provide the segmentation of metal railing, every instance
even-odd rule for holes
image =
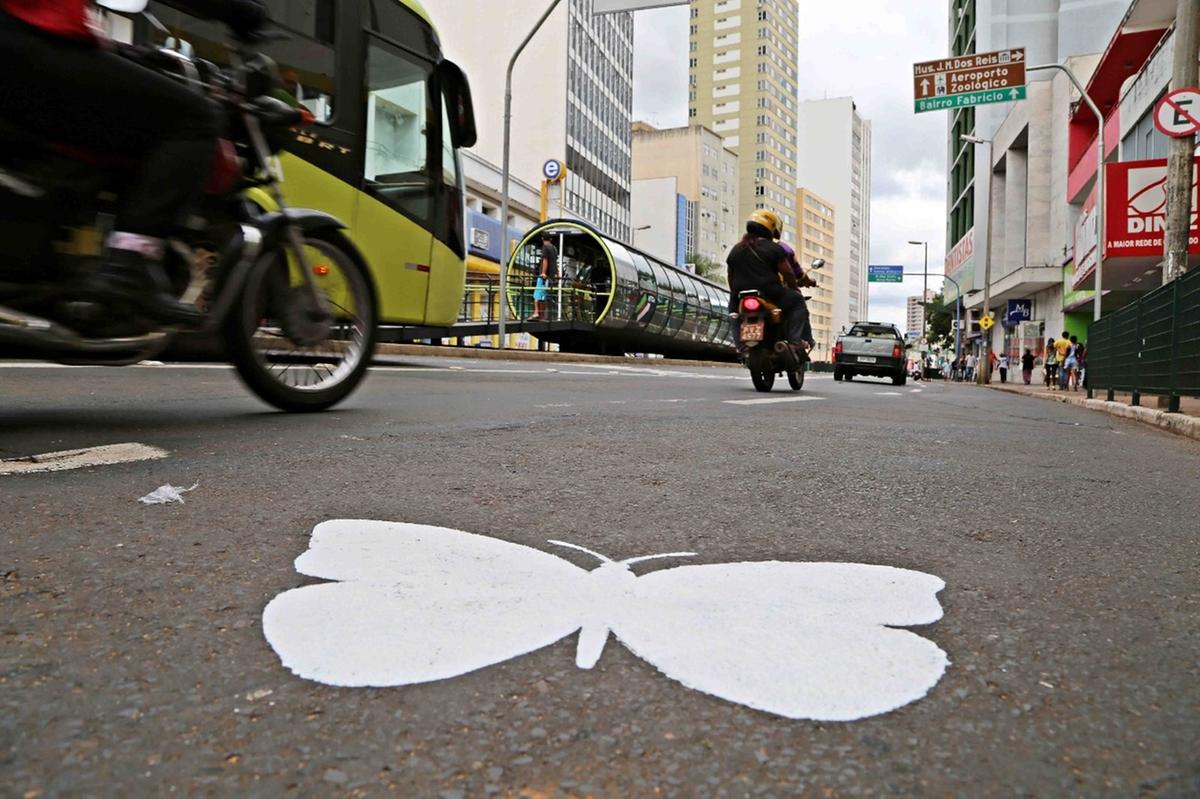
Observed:
[[[1137,301],[1101,318],[1090,325],[1087,346],[1086,378],[1089,396],[1098,390],[1105,389],[1110,402],[1117,391],[1130,393],[1132,405],[1139,405],[1142,393],[1168,397],[1168,411],[1178,412],[1182,396],[1200,396],[1200,270],[1195,270],[1147,294]]]
[[[593,324],[607,303],[609,295],[586,287],[585,283],[567,278],[552,279],[545,289],[544,312],[539,322],[576,322]],[[498,278],[472,278],[466,286],[459,316],[459,323],[477,323],[496,324],[499,319],[500,282]],[[536,278],[513,271],[507,276],[510,323],[525,320],[534,315],[535,305]]]

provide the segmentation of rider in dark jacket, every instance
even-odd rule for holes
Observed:
[[[183,224],[202,190],[214,159],[221,123],[216,109],[207,98],[161,74],[114,54],[96,24],[91,0],[0,0],[0,120],[47,140],[127,158],[134,163],[103,262],[91,290],[103,300],[130,304],[141,315],[168,324],[189,324],[200,320],[196,308],[178,302],[170,292],[160,265],[167,238]],[[226,22],[238,36],[249,36],[267,22],[266,8],[255,0],[172,0],[172,4],[193,15]]]
[[[788,339],[803,352],[807,349],[806,328],[809,316],[805,301],[797,289],[797,281],[786,252],[776,241],[782,233],[782,221],[776,213],[761,208],[752,214],[746,226],[746,236],[732,248],[727,258],[727,273],[730,290],[730,314],[737,312],[740,291],[757,290],[765,299],[783,310],[787,317]]]

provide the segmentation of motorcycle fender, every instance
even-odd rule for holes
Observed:
[[[265,214],[256,220],[256,225],[262,230],[265,241],[272,241],[284,235],[286,225],[295,223],[304,233],[322,230],[343,230],[348,227],[334,216],[318,210],[308,209],[289,208],[279,212]]]

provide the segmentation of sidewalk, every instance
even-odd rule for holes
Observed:
[[[1027,386],[1011,382],[1004,384],[995,379],[987,387],[1000,391],[1051,400],[1079,406],[1152,425],[1177,434],[1200,440],[1200,398],[1181,398],[1181,413],[1166,413],[1165,400],[1162,409],[1157,408],[1159,397],[1151,395],[1142,395],[1140,406],[1129,405],[1130,395],[1117,393],[1113,403],[1100,398],[1088,400],[1086,390],[1070,391],[1049,390],[1041,384]]]

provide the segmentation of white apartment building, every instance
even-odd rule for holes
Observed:
[[[935,296],[934,291],[926,289],[924,295],[908,296],[906,307],[907,312],[906,319],[906,336],[919,339],[924,333],[925,315],[925,307],[924,303],[928,303]]]
[[[635,183],[662,178],[675,178],[677,191],[689,204],[686,214],[684,255],[698,255],[717,263],[723,263],[730,249],[740,239],[745,224],[738,216],[738,156],[724,146],[722,137],[708,128],[699,125],[659,130],[641,121],[633,124],[632,153],[632,175]],[[641,240],[638,229],[650,224],[648,218],[634,212],[635,243]],[[667,209],[658,208],[658,213],[676,214],[674,205]],[[650,231],[650,237],[662,239],[659,234]]]
[[[630,198],[633,20],[631,12],[593,15],[593,0],[569,0],[554,11],[523,52],[513,74],[511,174],[533,187],[541,184],[543,163],[552,158],[566,163],[568,171],[564,194],[564,214],[582,219],[620,241],[631,241]],[[426,6],[440,33],[445,54],[462,67],[470,79],[480,139],[472,151],[488,164],[502,164],[504,89],[508,60],[545,10],[545,5],[511,0],[439,0]]]
[[[867,268],[869,260],[871,181],[871,123],[860,115],[851,97],[801,102],[799,110],[797,165],[799,184],[818,194],[833,206],[837,215],[832,273],[831,327],[836,334],[853,322],[865,319],[868,300]]]

